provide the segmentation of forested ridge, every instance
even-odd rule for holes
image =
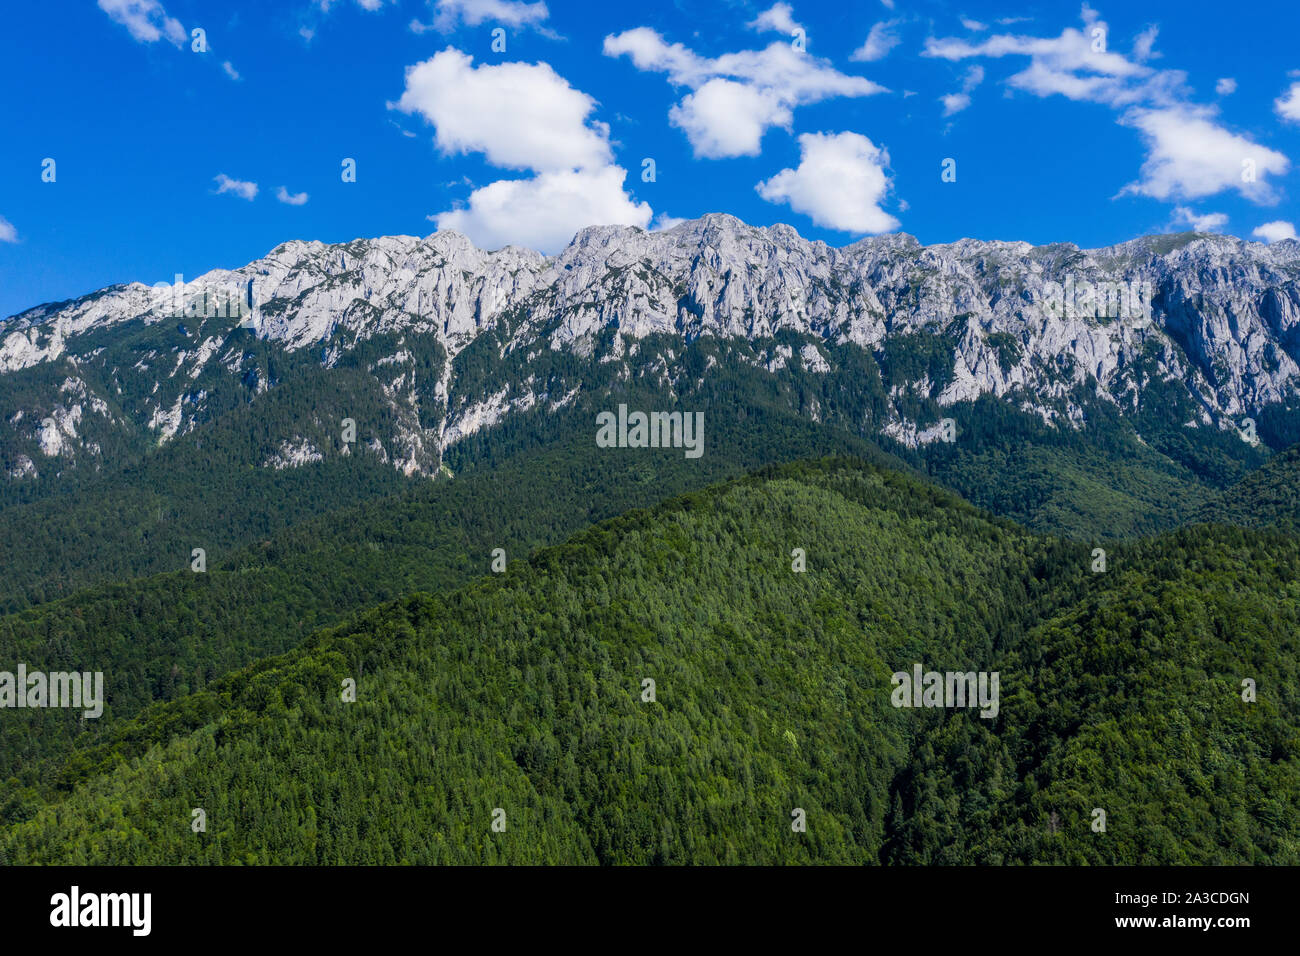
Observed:
[[[1300,533],[1300,445],[1295,445],[1278,453],[1258,469],[1249,473],[1232,487],[1213,497],[1192,516],[1195,520],[1261,528],[1272,527]]]
[[[1300,742],[1296,714],[1300,545],[1290,534],[1204,525],[1110,548],[1108,570],[1094,573],[1091,545],[1035,536],[917,478],[850,459],[784,465],[612,519],[451,592],[409,596],[313,634],[299,648],[216,679],[199,691],[146,709],[70,755],[53,788],[11,799],[0,843],[7,862],[395,863],[399,862],[1300,863]],[[1000,672],[1000,712],[892,707],[890,675],[917,663],[928,669]],[[193,808],[206,810],[207,833],[190,831]],[[792,548],[806,549],[807,572],[792,570]],[[356,703],[341,701],[344,679],[357,680]],[[1257,683],[1258,700],[1242,701],[1244,678]],[[794,809],[806,812],[807,832],[791,830]],[[1092,830],[1094,809],[1106,810],[1106,832]],[[645,678],[655,680],[656,701],[642,700]],[[501,833],[490,827],[498,808],[509,822]]]
[[[1074,397],[1088,406],[1087,429],[1053,426],[1018,406],[1028,397],[1016,393],[941,406],[936,397],[951,375],[940,360],[963,325],[957,321],[949,334],[894,336],[873,352],[849,343],[820,343],[834,366],[825,375],[792,365],[772,371],[760,365],[775,348],[801,349],[809,340],[786,332],[754,342],[653,336],[639,345],[645,356],[670,355],[675,381],[652,362],[629,375],[615,362],[591,365],[566,352],[509,350],[509,328],[487,331],[453,358],[455,376],[476,395],[535,381],[557,395],[581,385],[573,405],[560,409],[537,406],[463,437],[445,449],[445,462],[457,476],[580,440],[591,446],[596,411],[617,407],[701,410],[708,416],[707,460],[726,447],[762,450],[740,462],[747,468],[804,454],[862,453],[876,446],[973,502],[1040,532],[1084,539],[1154,533],[1186,522],[1197,508],[1267,460],[1267,449],[1211,429],[1188,430],[1171,423],[1192,412],[1184,399],[1153,384],[1141,399],[1153,407],[1130,421],[1080,387]],[[91,460],[52,460],[36,479],[0,483],[0,611],[12,611],[73,596],[83,589],[186,567],[195,546],[219,561],[311,520],[417,488],[430,479],[403,476],[370,443],[393,445],[398,423],[371,365],[399,346],[415,358],[410,374],[423,428],[436,429],[444,418],[432,398],[447,356],[433,338],[375,334],[326,370],[315,353],[288,352],[236,330],[247,372],[234,380],[221,366],[205,368],[188,388],[205,396],[199,426],[163,442],[149,430],[122,431],[98,415],[85,418],[82,437],[102,447]],[[81,374],[118,419],[149,396],[139,385],[98,378],[66,359],[0,377],[0,407],[53,409],[41,398],[66,378]],[[94,341],[131,364],[161,345],[177,348],[189,339],[178,332],[128,324],[98,333]],[[895,395],[920,429],[951,415],[960,437],[913,448],[887,437],[889,395]],[[268,466],[288,436],[296,436],[323,456],[307,465],[280,469]],[[356,443],[345,457],[338,426],[347,417],[357,423]],[[20,448],[0,434],[0,468],[13,468]],[[608,348],[618,336],[606,329],[599,344]],[[799,434],[805,430],[818,434],[811,448]],[[695,487],[725,475],[709,470]],[[930,383],[927,392],[914,388],[918,376]],[[1260,433],[1277,440],[1278,425]],[[465,412],[464,398],[449,413]]]
[[[569,435],[552,445],[503,453],[490,466],[460,472],[454,481],[420,482],[399,493],[360,502],[299,523],[245,549],[212,549],[205,573],[191,572],[186,553],[175,555],[179,570],[86,588],[71,597],[0,616],[0,649],[10,659],[47,670],[102,671],[108,674],[106,713],[94,721],[78,721],[60,710],[30,711],[19,721],[0,721],[0,820],[56,782],[56,770],[71,746],[90,746],[119,719],[133,715],[150,702],[180,698],[234,669],[296,646],[318,627],[337,622],[349,614],[415,591],[447,591],[487,572],[492,550],[498,548],[519,559],[538,546],[556,543],[592,522],[777,461],[851,449],[870,460],[905,468],[899,461],[837,430],[751,413],[743,421],[710,430],[709,456],[692,462],[675,449],[647,450],[645,456],[599,455],[587,434]]]

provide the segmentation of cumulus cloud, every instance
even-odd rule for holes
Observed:
[[[864,77],[843,74],[825,61],[795,49],[789,42],[778,41],[761,50],[730,53],[714,58],[702,57],[679,43],[669,44],[651,28],[639,27],[604,38],[604,53],[610,56],[628,56],[638,70],[665,73],[673,85],[693,90],[670,110],[670,121],[686,133],[697,157],[720,158],[759,154],[762,133],[774,126],[790,128],[793,108],[839,96],[868,96],[886,89]]]
[[[1252,235],[1270,243],[1297,238],[1297,233],[1294,224],[1287,221],[1277,220],[1262,225],[1253,230]]]
[[[235,180],[223,173],[217,175],[213,180],[218,183],[217,194],[232,193],[246,200],[251,201],[255,198],[258,192],[258,184],[254,182]]]
[[[230,61],[223,61],[222,67],[227,76],[232,80],[239,81],[241,77]]]
[[[1291,166],[1287,157],[1230,131],[1217,120],[1217,108],[1190,103],[1185,71],[1153,68],[1146,61],[1159,57],[1154,50],[1157,31],[1151,27],[1137,37],[1128,56],[1110,47],[1108,26],[1086,3],[1082,10],[1083,29],[1065,28],[1059,36],[1039,37],[1016,34],[994,34],[975,42],[959,38],[928,38],[922,55],[956,61],[977,57],[1028,56],[1029,65],[1007,79],[1008,85],[1040,97],[1063,96],[1070,100],[1103,104],[1116,111],[1118,123],[1140,131],[1148,152],[1138,180],[1125,186],[1119,194],[1138,194],[1160,199],[1194,199],[1232,189],[1258,203],[1272,203],[1277,197],[1265,177],[1284,174]]]
[[[289,193],[286,187],[280,186],[277,191],[276,198],[282,203],[297,206],[305,205],[308,201],[310,195],[306,192],[302,192],[294,194]]]
[[[98,6],[114,21],[126,27],[134,39],[143,43],[151,43],[164,39],[180,48],[189,36],[179,21],[169,16],[159,0],[98,0]]]
[[[876,23],[870,30],[864,43],[849,56],[851,60],[861,62],[872,62],[882,59],[902,41],[896,29],[900,20],[889,20]]]
[[[1202,215],[1196,213],[1188,207],[1180,206],[1174,209],[1172,222],[1175,226],[1186,225],[1196,232],[1218,232],[1228,223],[1228,216],[1223,213],[1210,213]]]
[[[1288,90],[1274,101],[1274,108],[1277,114],[1283,119],[1290,122],[1300,123],[1300,80],[1291,84]]]
[[[1224,96],[1230,95],[1236,91],[1237,87],[1237,82],[1234,78],[1224,77],[1217,80],[1215,89],[1217,95]]]
[[[726,79],[714,77],[669,110],[670,122],[684,131],[692,144],[697,157],[719,158],[759,154],[761,138],[766,129],[773,126],[788,127],[792,121],[792,111],[774,92]]]
[[[751,29],[761,32],[774,31],[789,35],[804,30],[802,26],[794,20],[792,8],[788,3],[778,2],[746,25]]]
[[[518,244],[551,254],[564,247],[581,228],[598,224],[633,225],[646,228],[653,212],[647,203],[634,203],[622,188],[627,171],[615,166],[591,170],[567,170],[544,172],[530,179],[497,181],[476,190],[471,194],[466,208],[452,210],[429,217],[441,229],[451,229],[464,233],[480,246],[491,249],[510,244]]]
[[[571,86],[546,63],[529,64],[520,62],[474,66],[472,57],[451,47],[421,63],[407,68],[404,93],[390,108],[421,116],[435,127],[435,143],[445,154],[483,153],[491,164],[508,169],[554,170],[604,165],[611,160],[607,126],[587,121],[596,104],[593,98]]]
[[[591,225],[648,225],[653,212],[648,204],[635,202],[624,189],[626,170],[614,164],[608,126],[590,119],[596,101],[570,85],[547,64],[510,63],[474,66],[471,57],[451,47],[430,59],[407,69],[404,95],[389,107],[422,117],[434,127],[434,142],[446,154],[481,153],[492,166],[534,172],[531,178],[500,180],[474,190],[461,206],[428,217],[441,229],[455,229],[487,249],[517,243],[548,253],[562,248],[578,230]]]
[[[18,241],[17,229],[6,219],[0,215],[0,242],[15,243]]]
[[[1214,111],[1209,107],[1177,106],[1157,109],[1137,109],[1127,112],[1120,122],[1140,131],[1147,146],[1148,155],[1142,166],[1140,179],[1125,186],[1120,193],[1143,195],[1162,200],[1200,198],[1233,189],[1254,202],[1266,204],[1276,201],[1276,196],[1264,176],[1286,174],[1290,164],[1286,156],[1229,131],[1213,121]]]
[[[836,134],[822,133],[803,134],[799,138],[801,157],[797,168],[784,170],[756,186],[759,195],[768,202],[788,204],[794,211],[807,215],[819,226],[855,234],[874,234],[895,230],[901,223],[879,206],[892,186],[886,171],[889,163],[889,154],[866,137],[851,131]]]

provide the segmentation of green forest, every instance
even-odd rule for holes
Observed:
[[[505,574],[480,573],[386,603],[315,631],[293,649],[221,675],[53,746],[39,779],[9,781],[0,850],[8,863],[872,863],[1300,863],[1300,736],[1297,731],[1300,540],[1280,529],[1200,524],[1109,546],[1106,571],[1096,571],[1092,544],[1029,532],[889,463],[841,457],[774,466],[622,514],[509,561]],[[1000,712],[892,707],[890,675],[918,663],[935,670],[999,672]],[[1243,701],[1243,680],[1254,681],[1257,698]]]
[[[982,864],[1297,863],[1297,649],[1300,447],[1278,447],[1287,420],[1260,419],[1267,446],[1169,424],[1191,413],[1154,384],[1132,417],[1086,399],[1087,431],[1049,426],[1007,397],[939,406],[948,337],[896,336],[877,352],[823,341],[833,372],[761,368],[765,348],[808,344],[790,333],[765,343],[696,338],[674,357],[680,378],[666,382],[649,359],[629,375],[567,355],[511,352],[508,321],[456,355],[454,371],[470,396],[502,379],[538,381],[557,396],[582,386],[572,406],[523,410],[450,446],[432,477],[407,476],[363,447],[394,429],[391,408],[366,363],[402,344],[380,334],[332,368],[249,337],[238,391],[210,369],[192,387],[213,389],[203,426],[163,444],[89,422],[104,467],[77,462],[0,494],[0,668],[104,673],[107,702],[97,720],[63,708],[0,711],[0,863],[726,863]],[[595,413],[615,406],[702,409],[707,423],[703,458],[686,459],[679,449],[601,449],[593,442]],[[999,711],[892,706],[892,676],[913,669],[1000,675]],[[951,415],[958,440],[911,447],[883,436],[889,394],[922,426]],[[62,360],[5,379],[5,400],[29,402],[74,370]],[[285,433],[307,436],[323,458],[281,471],[264,465]],[[448,358],[432,338],[418,344],[413,388],[430,396]],[[126,327],[104,332],[103,347],[132,362],[163,333]],[[107,380],[91,383],[128,411],[148,397]],[[343,454],[336,429],[344,416],[357,420],[357,453]],[[682,346],[650,337],[645,354]]]

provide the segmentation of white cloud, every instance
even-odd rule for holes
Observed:
[[[1252,235],[1270,243],[1297,238],[1295,225],[1287,221],[1277,220],[1262,225],[1253,230]]]
[[[1189,225],[1194,232],[1218,232],[1228,223],[1228,216],[1223,213],[1198,214],[1188,207],[1179,206],[1174,209],[1172,223],[1176,225]]]
[[[356,0],[356,4],[364,10],[371,12],[376,12],[382,8],[384,0]],[[331,8],[338,0],[316,0],[316,4],[322,13],[329,13]]]
[[[230,61],[223,61],[222,66],[224,71],[232,80],[239,81],[241,77]]]
[[[977,43],[955,38],[944,39],[928,38],[921,55],[955,61],[975,57],[999,58],[1010,55],[1031,57],[1029,67],[1007,79],[1011,86],[1042,96],[1059,94],[1071,99],[1098,102],[1117,107],[1133,104],[1148,99],[1169,103],[1171,94],[1186,80],[1180,71],[1157,71],[1111,50],[1093,51],[1093,29],[1106,30],[1106,25],[1085,5],[1085,30],[1066,28],[1059,37],[1042,38],[1008,34],[994,34]]]
[[[985,75],[983,67],[975,65],[968,70],[963,80],[961,92],[946,95],[940,98],[944,108],[943,116],[950,116],[967,108],[971,102],[970,94],[983,80]]]
[[[1138,181],[1125,186],[1120,194],[1140,194],[1163,200],[1197,198],[1232,189],[1258,203],[1275,202],[1276,194],[1264,177],[1285,173],[1291,164],[1287,157],[1230,131],[1217,121],[1217,108],[1189,103],[1185,71],[1149,67],[1145,61],[1160,56],[1154,52],[1156,28],[1148,28],[1134,40],[1131,58],[1096,40],[1110,35],[1108,25],[1085,3],[1082,9],[1083,29],[1065,28],[1057,38],[996,33],[975,44],[960,38],[928,38],[922,55],[957,61],[975,57],[1028,56],[1030,64],[1007,80],[1008,85],[1041,97],[1060,95],[1072,100],[1104,104],[1117,112],[1117,123],[1139,130],[1149,150]],[[1243,175],[1246,160],[1253,164],[1254,178]],[[945,107],[961,105],[945,98]]]
[[[221,194],[229,192],[249,201],[254,199],[258,191],[258,185],[253,182],[235,180],[223,173],[213,178],[218,183],[217,194]]]
[[[940,100],[943,105],[943,116],[946,117],[953,115],[969,107],[971,103],[971,98],[968,94],[962,93],[955,93],[942,96]]]
[[[466,208],[451,210],[430,217],[440,229],[453,229],[463,233],[483,248],[493,249],[510,244],[518,244],[551,254],[564,247],[580,229],[592,225],[633,225],[645,228],[651,220],[652,210],[647,203],[634,203],[623,190],[626,171],[615,166],[592,170],[567,170],[543,172],[531,179],[498,181],[473,191]]]
[[[680,224],[687,221],[686,219],[669,215],[666,213],[660,213],[654,219],[650,227],[650,231],[665,231],[671,229]]]
[[[715,158],[758,154],[763,131],[774,126],[790,128],[793,108],[838,96],[868,96],[886,89],[864,77],[842,74],[827,62],[797,50],[788,42],[778,40],[762,50],[732,53],[713,58],[702,57],[679,43],[668,44],[657,32],[644,26],[604,38],[604,53],[610,56],[627,55],[638,70],[665,73],[672,84],[693,90],[670,110],[670,120],[687,134],[697,156]]]
[[[873,62],[884,58],[895,47],[902,41],[895,28],[900,21],[895,20],[877,22],[871,29],[864,43],[850,55],[850,59],[859,62]]]
[[[1140,63],[1152,58],[1159,58],[1160,54],[1154,53],[1153,49],[1155,41],[1158,35],[1158,27],[1153,25],[1149,27],[1136,37],[1133,46],[1133,55]]]
[[[703,158],[723,158],[759,154],[762,135],[767,128],[774,126],[788,127],[792,121],[792,112],[775,93],[726,79],[713,78],[670,109],[669,117],[672,124],[683,130],[694,147],[695,156]]]
[[[759,196],[770,202],[787,204],[795,211],[809,216],[817,225],[845,232],[875,234],[894,230],[900,225],[899,221],[879,207],[892,186],[885,170],[889,163],[889,154],[866,137],[849,131],[837,134],[821,133],[802,134],[799,138],[801,156],[798,168],[784,170],[756,186]]]
[[[444,153],[481,153],[492,166],[533,171],[534,177],[497,181],[473,190],[463,206],[429,216],[442,229],[455,229],[487,249],[515,243],[549,253],[559,250],[584,226],[613,224],[647,226],[653,212],[648,204],[635,202],[624,189],[626,170],[614,164],[607,124],[589,120],[596,101],[570,85],[547,64],[507,63],[474,67],[471,57],[451,47],[428,60],[407,69],[404,94],[391,108],[420,115],[435,127],[435,142]]]
[[[126,27],[134,39],[143,43],[152,43],[164,38],[179,48],[187,41],[188,35],[179,21],[167,15],[161,3],[156,0],[98,0],[98,6],[114,21]]]
[[[1279,116],[1287,121],[1300,123],[1300,80],[1293,83],[1285,93],[1274,101],[1274,109]]]
[[[793,12],[791,6],[784,2],[778,2],[747,24],[749,28],[760,32],[769,31],[774,31],[782,33],[788,36],[798,31],[802,31],[803,27],[793,19]]]
[[[700,56],[679,43],[669,44],[654,30],[643,26],[604,38],[604,53],[610,56],[628,55],[639,70],[665,72],[673,84],[695,88],[712,77],[727,77],[780,90],[799,103],[812,102],[832,96],[861,96],[886,91],[882,87],[863,77],[843,74],[833,68],[828,62],[797,51],[788,42],[776,41],[763,50],[742,51],[709,58]]]
[[[545,1],[525,2],[521,0],[438,0],[434,5],[436,12],[432,25],[425,25],[413,20],[410,27],[413,32],[422,33],[432,30],[447,32],[454,30],[459,23],[472,27],[488,22],[515,27],[535,25],[545,21],[550,15]]]
[[[276,198],[282,203],[296,206],[300,206],[306,204],[309,198],[308,192],[302,192],[294,194],[289,193],[285,186],[280,186],[277,191]]]
[[[1236,91],[1237,87],[1237,81],[1233,78],[1225,77],[1217,79],[1215,90],[1217,95],[1224,96],[1230,95]]]
[[[18,241],[17,229],[6,219],[0,215],[0,242],[15,243]]]
[[[1140,131],[1147,145],[1148,155],[1142,166],[1140,179],[1124,187],[1121,193],[1143,195],[1162,200],[1177,199],[1196,199],[1232,189],[1254,202],[1266,204],[1275,201],[1275,193],[1264,178],[1268,175],[1283,175],[1291,165],[1286,156],[1233,133],[1211,121],[1215,111],[1208,107],[1181,106],[1158,109],[1134,109],[1123,115],[1121,122]]]
[[[979,21],[968,18],[962,18],[961,23],[964,28],[970,31],[982,31],[987,29],[987,25]]]
[[[446,154],[481,152],[494,166],[543,171],[604,166],[612,160],[605,124],[588,124],[587,118],[596,105],[593,98],[571,86],[546,63],[529,64],[518,62],[473,67],[473,58],[451,47],[406,70],[405,90],[398,102],[388,106],[409,114],[418,114],[435,127],[435,143]]]

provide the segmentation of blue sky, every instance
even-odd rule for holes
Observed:
[[[1225,6],[1199,0],[1152,3],[864,0],[848,3],[693,2],[630,4],[576,0],[292,0],[218,3],[201,0],[50,0],[8,6],[0,39],[0,130],[0,316],[123,281],[158,282],[244,264],[291,238],[331,240],[456,228],[488,248],[514,242],[554,252],[582,225],[616,221],[654,228],[718,210],[757,224],[790,223],[803,235],[839,246],[881,232],[906,231],[928,244],[967,237],[1105,245],[1143,234],[1197,228],[1274,242],[1293,234],[1300,217],[1300,10],[1292,0]],[[355,182],[344,182],[343,160],[355,159]],[[943,181],[944,160],[955,160],[955,181]]]

